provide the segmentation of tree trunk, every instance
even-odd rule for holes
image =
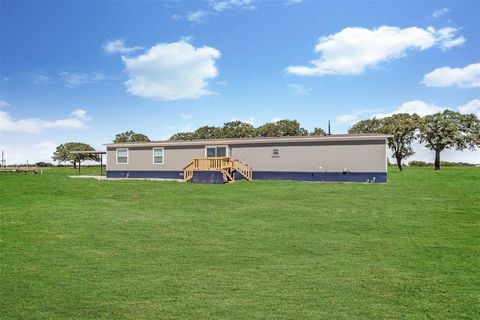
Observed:
[[[440,170],[440,152],[441,151],[437,150],[435,152],[435,171]]]
[[[403,169],[402,164],[402,157],[397,155],[396,157],[397,163],[397,165],[400,171],[404,170]]]
[[[76,160],[71,161],[73,162],[73,168],[76,169],[77,168],[76,164]]]

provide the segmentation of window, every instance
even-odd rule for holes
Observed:
[[[160,147],[161,148],[153,148],[153,163],[156,164],[164,164],[164,149]]]
[[[279,153],[279,149],[278,148],[274,148],[272,151],[272,158],[278,158],[280,157]]]
[[[128,164],[128,149],[126,148],[117,148],[116,151],[117,160],[117,164]]]
[[[212,146],[210,147],[206,147],[206,152],[205,150],[206,157],[224,157],[228,156],[227,146]]]

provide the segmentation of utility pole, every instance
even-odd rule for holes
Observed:
[[[4,157],[4,150],[2,150],[1,159],[0,167],[6,167],[6,161]]]

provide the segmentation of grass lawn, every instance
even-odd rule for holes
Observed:
[[[0,318],[5,319],[323,319],[382,319],[389,318],[480,319],[480,168],[449,168],[435,173],[432,168],[408,168],[402,174],[390,168],[389,184],[308,183],[277,181],[238,182],[230,185],[206,185],[148,181],[102,181],[68,178],[74,169],[52,169],[42,175],[0,174]]]

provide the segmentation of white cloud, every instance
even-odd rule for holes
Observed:
[[[442,9],[435,10],[432,15],[432,17],[436,18],[440,17],[444,15],[450,11],[448,8],[440,8]]]
[[[113,40],[110,40],[106,41],[103,45],[103,49],[106,53],[111,54],[119,53],[124,54],[128,54],[139,50],[143,50],[145,48],[141,47],[126,47],[124,39],[117,39]]]
[[[475,99],[470,101],[464,105],[458,107],[459,112],[463,114],[467,114],[472,113],[476,115],[476,116],[480,118],[480,99]]]
[[[107,79],[107,77],[104,73],[98,72],[87,73],[79,72],[70,72],[64,71],[59,73],[60,78],[61,77],[65,87],[71,88],[82,85],[100,82],[101,81]]]
[[[255,9],[254,1],[252,0],[227,0],[225,1],[211,1],[210,6],[211,4],[212,9],[218,12],[222,12],[228,10],[235,9],[248,10]]]
[[[371,117],[381,118],[390,116],[394,114],[403,113],[414,114],[414,113],[420,116],[423,116],[440,112],[444,111],[446,108],[438,106],[434,104],[430,104],[419,100],[415,100],[413,101],[409,101],[404,103],[398,107],[395,111],[388,113],[382,113],[376,114]]]
[[[191,99],[212,94],[208,89],[208,80],[214,78],[218,75],[218,71],[215,65],[215,61],[222,55],[217,49],[206,46],[196,48],[184,41],[170,43],[161,43],[154,46],[149,49],[143,54],[133,58],[123,57],[122,58],[126,66],[126,71],[130,79],[125,84],[129,93],[143,97],[165,100]]]
[[[199,23],[204,21],[209,14],[208,12],[201,10],[199,10],[192,13],[191,13],[187,16],[187,20],[191,22],[194,22]]]
[[[86,122],[90,120],[85,111],[81,109],[79,109],[72,112],[70,118],[61,119],[52,121],[44,120],[39,118],[15,119],[8,113],[4,111],[0,111],[0,131],[7,132],[38,133],[46,129],[83,129],[87,128]]]
[[[172,20],[178,21],[183,19],[183,16],[179,14],[173,14],[171,17]]]
[[[230,121],[239,121],[250,124],[250,125],[254,126],[256,122],[254,117],[248,117],[248,118],[243,120],[235,117],[232,117]]]
[[[351,75],[363,73],[366,68],[374,66],[381,62],[395,59],[405,56],[409,50],[424,50],[436,46],[445,50],[465,42],[464,37],[455,35],[458,29],[450,27],[435,30],[432,26],[426,29],[411,27],[403,29],[389,26],[382,26],[376,29],[369,29],[358,27],[352,27],[346,28],[335,34],[321,37],[314,50],[322,55],[319,59],[311,61],[312,66],[290,66],[286,68],[287,73],[308,76],[337,75]]]
[[[292,83],[287,85],[290,90],[299,95],[308,95],[311,93],[311,89],[305,87],[299,84]]]
[[[346,115],[341,115],[336,118],[336,121],[342,123],[349,123],[351,124],[359,120],[359,115],[357,114],[344,114]]]
[[[33,84],[40,85],[50,83],[52,79],[51,78],[51,77],[46,74],[42,72],[36,73],[38,72],[28,72],[26,74],[28,78]]]
[[[8,102],[4,100],[0,100],[0,108],[1,108],[7,107],[11,104],[9,103]]]
[[[480,63],[476,63],[474,64],[470,64],[463,68],[456,68],[444,67],[438,68],[427,74],[423,77],[422,83],[429,87],[451,87],[455,86],[463,88],[480,88]]]
[[[179,116],[183,119],[185,120],[189,120],[192,119],[193,116],[190,114],[181,113]]]
[[[293,5],[298,4],[303,2],[303,0],[288,0],[283,3],[285,5]]]
[[[17,144],[13,146],[8,145],[4,145],[0,146],[0,149],[4,151],[6,162],[7,165],[22,164],[27,164],[25,163],[33,164],[40,161],[53,163],[51,157],[56,149],[58,144],[52,141],[47,140],[39,143],[29,145],[29,144],[21,146]]]

